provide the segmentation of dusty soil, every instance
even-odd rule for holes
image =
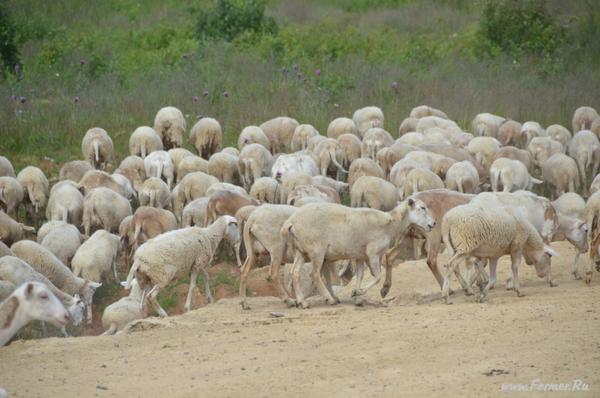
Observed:
[[[484,304],[457,291],[451,305],[441,304],[438,286],[423,261],[404,263],[394,270],[394,285],[389,295],[397,297],[387,306],[354,307],[347,288],[340,293],[342,305],[328,306],[319,298],[312,299],[312,309],[288,309],[275,297],[256,297],[251,299],[252,311],[242,311],[236,298],[225,299],[186,314],[162,320],[151,319],[138,324],[127,333],[112,337],[51,338],[42,340],[16,341],[0,350],[0,386],[6,389],[11,397],[154,397],[241,396],[259,397],[286,396],[411,396],[500,396],[502,383],[528,383],[538,378],[540,383],[569,383],[578,378],[589,385],[589,390],[581,392],[554,392],[552,396],[600,396],[600,275],[596,272],[591,286],[571,279],[569,273],[574,251],[565,244],[557,244],[561,256],[554,259],[552,270],[560,286],[551,289],[526,265],[521,266],[520,279],[525,297],[519,298],[499,283]],[[499,266],[500,282],[509,275],[509,267],[505,259]],[[285,317],[273,318],[270,312],[283,312]],[[375,300],[378,292],[373,289],[368,298]],[[526,395],[548,396],[544,391]]]

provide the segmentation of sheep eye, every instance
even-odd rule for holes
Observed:
[[[48,300],[48,298],[49,298],[47,294],[44,293],[40,295],[40,298],[43,300]]]

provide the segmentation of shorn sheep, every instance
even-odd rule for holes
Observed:
[[[86,241],[79,247],[72,260],[72,267],[74,275],[95,282],[101,282],[112,269],[114,275],[115,281],[119,281],[116,269],[117,258],[119,253],[120,239],[118,235],[112,234],[104,230],[98,230]]]
[[[457,191],[461,193],[468,193],[473,194],[478,190],[480,181],[478,172],[471,162],[466,160],[456,163],[449,168],[446,174],[446,188]]]
[[[18,287],[5,301],[0,302],[0,346],[4,345],[24,326],[32,320],[37,320],[49,322],[58,327],[64,327],[70,319],[70,316],[60,301],[43,283],[35,282],[29,282]]]
[[[48,194],[49,184],[47,179],[43,172],[38,168],[33,166],[29,166],[21,170],[17,176],[17,179],[21,185],[24,191],[24,203],[30,215],[35,221],[37,224],[37,216],[39,211],[45,206]]]
[[[140,126],[131,135],[129,141],[129,149],[130,155],[140,156],[143,159],[151,152],[164,149],[160,135],[151,127],[147,126]]]
[[[20,183],[15,177],[3,176],[0,179],[0,209],[9,214],[16,216],[18,209],[23,200],[24,194],[23,189]]]
[[[78,229],[74,225],[65,223],[60,223],[53,228],[40,240],[38,242],[59,258],[65,265],[69,265],[73,257],[81,245],[82,237]]]
[[[154,120],[154,129],[162,139],[163,145],[165,150],[177,147],[181,147],[183,143],[183,139],[186,128],[186,121],[181,111],[175,107],[169,106],[160,109],[157,113]]]
[[[576,162],[579,170],[579,175],[583,189],[587,190],[588,186],[587,181],[587,171],[591,165],[592,171],[592,175],[595,176],[598,171],[600,164],[600,142],[597,136],[592,132],[588,130],[581,130],[575,134],[569,144],[568,153]]]
[[[93,227],[100,227],[110,232],[116,232],[122,220],[127,216],[132,214],[131,205],[127,199],[115,192],[105,187],[100,187],[94,189],[87,194],[84,200],[83,219],[83,226],[85,235],[89,236]]]
[[[84,160],[75,160],[64,163],[59,172],[59,180],[70,180],[74,182],[78,183],[84,175],[87,172],[94,169],[92,165],[88,161]]]
[[[308,124],[302,124],[295,128],[291,143],[291,151],[295,152],[307,149],[309,140],[313,137],[319,135],[319,133],[312,125]]]
[[[112,140],[106,131],[101,128],[96,127],[87,131],[83,138],[81,148],[84,159],[97,169],[105,170],[108,163],[114,156],[114,148]]]
[[[302,308],[308,308],[308,304],[305,300],[299,287],[299,276],[300,268],[305,261],[312,261],[311,279],[328,304],[335,304],[339,301],[325,284],[321,276],[323,264],[339,260],[352,260],[367,263],[374,278],[363,290],[358,282],[355,291],[355,295],[362,295],[381,280],[381,259],[396,240],[402,239],[412,225],[428,231],[435,227],[435,222],[423,202],[410,199],[401,203],[389,213],[371,209],[353,209],[337,204],[325,203],[309,204],[301,208],[285,222],[281,230],[282,240],[293,245],[295,251],[293,275],[293,283],[297,304]],[[386,281],[381,291],[383,298],[391,288],[391,271],[390,264],[386,264]],[[364,232],[360,234],[339,234],[342,229]]]
[[[135,253],[134,262],[124,287],[129,288],[134,275],[144,293],[144,301],[152,306],[161,317],[167,316],[166,311],[161,307],[156,298],[159,292],[174,280],[184,277],[189,276],[190,282],[185,307],[186,311],[191,310],[192,293],[196,285],[197,276],[201,270],[204,274],[205,290],[211,301],[209,278],[206,268],[210,265],[221,241],[225,238],[236,243],[239,239],[236,218],[229,216],[222,216],[207,228],[190,227],[164,233],[142,245]]]
[[[240,181],[239,163],[238,165],[239,157],[236,155],[221,151],[212,155],[208,161],[208,174],[209,174],[219,179],[219,181],[235,184]]]
[[[149,206],[163,209],[164,208],[169,208],[171,204],[171,193],[167,184],[159,178],[155,177],[151,177],[144,182],[140,191],[139,190],[138,198],[140,206]]]
[[[192,146],[194,146],[200,157],[207,160],[215,153],[221,150],[222,147],[223,135],[222,129],[220,124],[215,118],[204,117],[195,124],[190,131],[189,141]]]

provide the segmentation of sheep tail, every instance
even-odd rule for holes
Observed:
[[[146,142],[144,141],[142,141],[140,145],[140,150],[142,159],[143,158],[145,158],[147,154]]]
[[[493,169],[491,172],[491,179],[492,191],[496,192],[497,190],[498,192],[498,183],[500,175],[500,170],[496,169]]]
[[[293,226],[288,219],[283,225],[280,231],[280,235],[283,243],[282,253],[286,254],[289,246],[293,250],[295,249],[294,244],[294,238],[295,236],[292,230]]]
[[[95,160],[98,164],[99,160],[99,145],[98,141],[94,140],[92,144],[93,145]]]
[[[457,178],[456,181],[457,188],[460,193],[464,193],[464,190],[462,180],[459,178]]]
[[[251,178],[250,177],[251,166],[252,162],[251,159],[244,159],[244,181],[247,186],[250,187],[251,183],[250,185]]]
[[[346,174],[348,174],[348,171],[338,162],[336,158],[335,153],[332,153],[332,151],[330,151],[329,154],[331,160],[338,169],[342,172]]]
[[[163,162],[161,161],[159,161],[157,165],[157,173],[156,177],[160,179],[162,175],[163,169]]]
[[[133,239],[132,246],[133,250],[134,248],[134,252],[137,248],[139,243],[139,238],[141,234],[142,230],[142,226],[141,223],[137,223],[135,226]]]
[[[65,206],[63,206],[62,209],[62,218],[63,222],[68,223],[68,208]]]
[[[149,193],[149,205],[152,207],[157,207],[156,200],[156,192],[153,190],[152,189]]]
[[[131,268],[128,274],[127,278],[125,282],[121,282],[121,284],[125,289],[129,290],[132,286],[132,282],[138,269],[139,269],[140,263],[139,261],[134,261],[134,263]]]

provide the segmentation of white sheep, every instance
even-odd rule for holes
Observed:
[[[394,143],[414,146],[418,146],[424,144],[425,138],[424,134],[417,132],[408,132],[399,137]]]
[[[201,157],[193,155],[185,157],[180,161],[177,167],[176,174],[177,178],[176,179],[177,182],[180,182],[183,177],[188,174],[192,172],[200,171],[205,173],[209,173],[209,162]]]
[[[70,181],[64,181],[55,185],[51,191],[46,210],[46,218],[49,220],[59,220],[76,225],[81,225],[82,219],[84,198],[78,188],[70,184]]]
[[[90,236],[91,229],[94,227],[100,227],[110,232],[116,232],[122,220],[127,216],[132,214],[132,210],[131,205],[127,199],[110,189],[104,187],[100,187],[91,190],[84,198],[83,221],[83,226],[85,235]]]
[[[85,194],[89,193],[92,189],[100,187],[108,188],[112,190],[125,198],[126,196],[125,188],[111,175],[103,171],[97,170],[92,170],[85,173],[85,174],[79,183],[78,188]]]
[[[271,176],[279,180],[283,180],[285,176],[291,173],[298,173],[300,172],[312,176],[319,175],[319,168],[315,159],[309,152],[303,151],[295,153],[279,155],[271,167]]]
[[[93,282],[101,282],[112,269],[114,275],[115,281],[119,281],[116,268],[116,265],[120,247],[120,236],[112,234],[104,230],[98,230],[87,240],[80,246],[71,261],[71,267],[75,276],[80,277]]]
[[[183,209],[186,204],[200,197],[206,196],[206,193],[210,186],[219,182],[217,178],[202,172],[194,172],[185,176],[179,184],[173,189],[171,197],[172,199],[172,208],[174,213],[179,220],[181,219]]]
[[[582,130],[576,133],[569,144],[568,153],[576,162],[578,167],[580,177],[583,189],[587,190],[587,171],[591,165],[592,175],[596,176],[600,163],[600,142],[597,136],[592,132],[588,130]]]
[[[403,188],[400,192],[401,192],[400,198],[406,198],[414,193],[436,189],[444,188],[444,181],[436,174],[428,169],[416,168],[407,173]]]
[[[190,131],[189,140],[190,144],[195,148],[201,158],[207,160],[215,153],[221,150],[223,138],[223,132],[220,124],[216,119],[208,117],[203,117],[194,125]]]
[[[560,142],[564,149],[568,148],[569,143],[572,138],[572,134],[568,129],[563,126],[558,124],[547,126],[546,131],[547,135],[554,140]]]
[[[348,180],[349,188],[351,189],[354,183],[359,177],[364,176],[375,176],[383,179],[387,178],[383,170],[374,160],[366,158],[360,158],[353,161],[348,170]]]
[[[319,135],[319,132],[312,125],[308,124],[301,124],[295,128],[292,138],[291,145],[291,151],[295,152],[307,149],[309,140],[313,137]],[[331,138],[336,138],[335,136]]]
[[[208,162],[208,174],[209,174],[219,179],[220,181],[234,184],[240,182],[239,161],[239,156],[222,151],[214,154],[210,158]]]
[[[398,132],[399,137],[403,136],[405,134],[412,132],[416,132],[416,127],[419,120],[419,118],[409,117],[404,119],[401,123],[399,127]]]
[[[73,257],[80,246],[82,241],[82,237],[80,232],[74,225],[61,222],[42,235],[38,234],[38,243],[39,243],[50,251],[66,265],[70,264]],[[40,240],[40,236],[43,236]]]
[[[360,137],[359,131],[355,123],[352,119],[344,117],[340,117],[335,119],[330,122],[327,128],[327,137],[333,138],[337,138],[344,134],[351,134]]]
[[[4,176],[15,177],[15,172],[11,162],[5,157],[4,156],[0,156],[0,176]]]
[[[343,151],[338,141],[332,138],[326,138],[319,143],[313,152],[317,157],[321,175],[325,176],[330,172],[332,172],[339,176],[343,173],[347,173],[347,172],[340,163],[343,159],[344,155]]]
[[[480,182],[479,175],[474,165],[466,159],[465,161],[458,162],[452,165],[448,170],[446,174],[446,181],[445,179],[446,188],[452,190],[462,193],[476,193]]]
[[[142,303],[142,291],[138,285],[137,280],[133,279],[131,286],[131,290],[128,296],[122,298],[106,307],[102,316],[102,326],[104,330],[103,336],[112,335],[123,329],[129,322],[143,318]]]
[[[114,158],[114,148],[112,140],[108,134],[104,129],[97,127],[88,130],[82,140],[81,148],[84,159],[88,161],[94,168],[105,170],[108,163],[110,161]]]
[[[516,121],[512,120],[507,120],[499,126],[497,136],[498,141],[504,146],[508,145],[512,145],[516,147],[523,147],[525,144],[522,134],[522,124]]]
[[[157,113],[154,120],[154,129],[162,139],[164,149],[167,150],[177,147],[181,147],[183,143],[183,139],[186,128],[186,121],[181,111],[173,106],[168,106],[160,109]]]
[[[419,133],[423,133],[427,130],[431,128],[436,127],[444,129],[462,131],[454,121],[443,118],[436,116],[424,116],[426,117],[419,118],[417,122],[415,131]]]
[[[400,197],[397,189],[394,185],[387,181],[378,177],[368,176],[362,176],[355,181],[350,192],[351,202],[351,207],[366,207],[383,211],[389,211],[396,207]]]
[[[240,153],[240,150],[237,148],[233,147],[229,146],[231,147],[226,147],[221,150],[222,153],[227,153],[234,156],[239,157]]]
[[[164,149],[161,137],[152,127],[146,126],[139,126],[131,135],[129,141],[129,149],[130,155],[139,156],[143,159],[151,152]]]
[[[358,130],[360,138],[362,138],[365,132],[370,128],[378,127],[383,129],[384,125],[384,115],[381,109],[375,106],[368,106],[363,108],[362,108],[355,111],[352,118]]]
[[[254,181],[249,193],[253,198],[259,201],[274,204],[280,202],[280,185],[278,181],[274,178],[270,177],[262,177]]]
[[[244,188],[248,191],[255,180],[263,176],[267,176],[273,163],[273,158],[270,152],[263,145],[256,143],[243,145],[243,149],[241,150],[238,162],[240,175]]]
[[[578,187],[580,179],[579,178],[578,168],[575,160],[564,154],[560,153],[553,155],[542,164],[542,175],[544,180],[552,186],[551,198],[554,199],[566,192],[575,192]]]
[[[121,186],[124,194],[123,196],[129,200],[132,200],[137,197],[137,193],[133,186],[133,181],[126,176],[120,173],[114,173],[110,176]]]
[[[241,152],[245,146],[253,144],[257,144],[261,145],[266,148],[270,153],[272,149],[271,147],[271,143],[267,136],[261,128],[257,126],[246,126],[241,132],[239,136],[237,144],[241,156]]]
[[[582,130],[590,129],[592,123],[595,119],[599,117],[598,113],[594,108],[587,106],[583,106],[576,109],[573,116],[572,123],[572,130],[574,134]]]
[[[149,206],[163,209],[165,208],[169,208],[171,204],[171,193],[167,184],[159,178],[155,177],[151,177],[144,182],[141,189],[138,194],[138,198],[140,206]]]
[[[230,216],[223,216],[216,220],[213,224],[206,228],[190,227],[164,233],[140,246],[135,254],[134,263],[127,278],[126,287],[131,286],[131,280],[135,277],[144,293],[145,301],[150,303],[160,316],[167,316],[166,311],[161,307],[156,298],[160,290],[176,279],[189,276],[190,280],[188,294],[184,308],[188,311],[191,309],[192,292],[196,285],[197,276],[200,271],[204,272],[205,290],[211,302],[212,297],[210,293],[209,278],[205,268],[210,266],[220,242],[225,238],[235,243],[240,239],[235,218]]]
[[[167,152],[163,151],[154,151],[147,156],[144,160],[145,174],[149,177],[157,177],[165,180],[169,188],[171,188],[174,180],[174,175],[175,167],[171,158]]]
[[[505,121],[506,119],[500,116],[489,113],[480,113],[474,117],[471,123],[471,132],[474,136],[479,137],[485,136],[490,137],[496,138],[498,135],[498,131],[500,127]]]
[[[589,268],[586,270],[585,283],[590,285],[593,272],[593,259],[597,258],[597,254],[600,236],[600,191],[598,191],[589,197],[586,203],[583,214],[583,219],[585,220],[588,227],[588,241],[590,244],[590,249],[589,256],[590,254]]]
[[[94,169],[92,165],[88,161],[84,160],[75,160],[64,163],[59,172],[59,180],[70,180],[74,182],[78,183],[84,175],[87,172]]]
[[[492,137],[482,137],[478,136],[473,138],[469,143],[466,148],[469,153],[482,165],[484,169],[489,169],[493,161],[493,157],[500,149],[500,142]]]
[[[9,256],[14,256],[14,255],[8,246],[1,241],[0,242],[0,257]],[[1,298],[0,301],[2,300]]]
[[[506,158],[510,159],[517,160],[524,164],[527,169],[530,173],[533,172],[535,163],[532,153],[527,150],[520,149],[516,147],[512,146],[504,146],[498,150],[492,158],[492,162],[499,158]]]
[[[194,200],[190,202],[184,207],[182,215],[181,226],[184,227],[198,226],[202,226],[206,225],[207,215],[207,208],[209,197],[205,196]]]
[[[349,192],[349,184],[344,182],[338,181],[329,177],[323,176],[315,176],[311,179],[313,184],[327,187],[334,189],[337,192],[339,197],[343,196],[343,194]]]
[[[502,189],[505,192],[510,192],[521,189],[530,190],[532,189],[534,184],[540,184],[544,182],[531,176],[521,161],[504,158],[499,158],[494,161],[490,168],[491,184],[493,192],[496,192]]]
[[[17,174],[17,179],[21,185],[24,191],[24,203],[32,218],[37,218],[38,212],[45,206],[48,194],[49,184],[47,179],[43,172],[39,168],[32,166],[27,166]]]
[[[575,218],[583,218],[583,215],[586,203],[584,199],[578,194],[574,192],[568,192],[563,194],[558,198],[551,203],[556,210],[556,211],[564,215]]]
[[[0,241],[8,245],[12,244],[12,243],[23,239],[24,232],[35,232],[35,228],[27,226],[12,219],[12,218],[2,211],[0,211]]]
[[[355,160],[361,157],[361,142],[359,138],[354,134],[349,134],[345,133],[337,137],[338,142],[343,152],[341,164],[346,169],[348,169],[351,163]]]
[[[12,282],[0,280],[0,303],[10,296],[12,294],[16,287]],[[0,257],[4,257],[5,255],[0,255]],[[15,256],[12,254],[6,254],[6,255],[10,255]]]
[[[600,138],[600,117],[598,117],[594,119],[591,125],[590,130]]]
[[[28,323],[33,320],[47,321],[58,327],[64,327],[71,318],[63,305],[50,289],[42,283],[36,282],[29,282],[20,286],[4,301],[0,302],[0,346],[4,345],[24,326]]]
[[[309,139],[307,149],[306,151],[310,153],[312,153],[316,147],[319,143],[329,137],[327,137],[320,135],[316,136],[314,136]]]
[[[281,179],[280,196],[280,204],[287,204],[289,194],[292,190],[298,186],[303,185],[313,185],[313,176],[301,171],[293,171],[283,175]]]
[[[599,174],[595,176],[590,185],[590,189],[589,190],[590,194],[592,194],[600,190],[600,174]]]
[[[368,157],[372,159],[375,159],[377,151],[385,147],[389,147],[394,144],[394,140],[390,134],[382,128],[371,128],[363,133],[363,137],[361,145],[361,157]]]
[[[140,190],[144,180],[147,178],[146,175],[144,163],[144,160],[137,156],[128,156],[120,163],[119,167],[115,172],[123,175],[127,177],[130,181],[136,191]]]
[[[530,152],[534,159],[534,163],[537,167],[541,168],[543,163],[550,157],[555,154],[560,153],[564,153],[565,149],[560,142],[556,141],[549,137],[534,137],[531,141],[527,146],[527,150]]]
[[[212,194],[217,191],[224,190],[233,192],[238,194],[242,196],[248,196],[249,194],[244,188],[236,185],[224,182],[217,182],[209,186],[206,192],[206,196],[210,196]]]
[[[0,179],[0,208],[8,214],[10,214],[16,217],[19,207],[23,200],[24,196],[23,188],[18,180],[14,177],[6,176],[2,176]]]
[[[532,121],[528,121],[522,124],[521,132],[522,138],[523,136],[526,142],[527,147],[532,140],[532,139],[538,137],[543,137],[547,136],[547,135],[544,129],[538,122]]]
[[[410,113],[408,117],[418,119],[428,116],[436,116],[441,118],[448,119],[448,117],[446,113],[440,110],[427,105],[421,105],[413,108]]]
[[[267,136],[270,142],[271,150],[273,154],[278,153],[280,149],[286,152],[290,151],[292,138],[295,130],[299,125],[298,121],[289,117],[277,117],[261,124],[260,128]]]

